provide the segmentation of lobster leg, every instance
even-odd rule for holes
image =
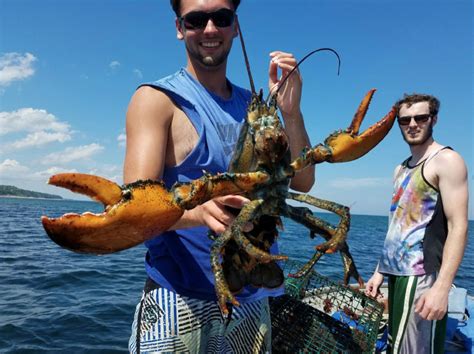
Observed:
[[[215,285],[218,302],[221,309],[224,314],[228,314],[228,309],[227,304],[240,305],[232,294],[225,278],[223,268],[219,257],[228,241],[233,238],[238,244],[243,244],[244,250],[261,261],[266,261],[287,259],[287,257],[280,255],[271,255],[258,249],[249,242],[242,233],[242,229],[245,223],[255,218],[259,213],[259,207],[263,204],[263,200],[256,199],[245,205],[230,227],[225,230],[214,242],[211,248],[211,265],[215,278]]]
[[[368,92],[362,101],[349,127],[343,131],[337,131],[324,140],[324,144],[319,144],[313,148],[302,151],[301,155],[291,163],[292,168],[296,171],[300,170],[310,165],[325,162],[331,162],[331,163],[352,161],[361,157],[367,153],[377,145],[388,133],[393,125],[396,115],[394,108],[381,120],[367,129],[361,134],[359,134],[359,129],[367,111],[375,89]]]
[[[334,202],[316,198],[309,195],[292,193],[290,191],[288,194],[291,199],[312,205],[318,208],[330,211],[335,213],[341,217],[339,224],[336,228],[329,228],[329,224],[319,219],[320,221],[316,223],[316,226],[325,230],[332,236],[324,243],[316,247],[318,251],[325,253],[333,253],[340,250],[343,245],[350,226],[350,217],[349,208]]]
[[[313,257],[302,269],[296,276],[302,275],[309,271],[319,259],[328,244],[335,244],[340,253],[344,267],[344,283],[348,284],[351,277],[354,278],[362,287],[364,283],[359,274],[352,256],[349,251],[349,247],[345,239],[349,227],[350,219],[348,208],[336,203],[330,202],[306,195],[301,195],[293,193],[289,193],[289,197],[294,200],[307,203],[316,207],[334,212],[341,216],[341,220],[337,228],[325,221],[314,216],[309,208],[288,206],[288,213],[289,217],[310,229],[312,233],[320,235],[327,240],[324,244],[317,246],[318,251]]]
[[[226,244],[223,250],[222,264],[228,286],[233,294],[239,293],[245,285],[251,284],[254,287],[263,287],[271,289],[278,287],[283,283],[284,279],[283,272],[274,260],[264,263],[253,253],[249,254],[245,248],[242,248],[242,241],[238,244],[234,239],[230,239]],[[278,218],[267,215],[261,215],[252,221],[253,229],[248,231],[244,232],[244,237],[239,236],[248,246],[248,240],[255,248],[268,253],[278,234],[277,227],[282,222]],[[211,233],[212,240],[216,240],[217,234]],[[265,258],[272,259],[271,255],[264,253]],[[237,216],[241,210],[239,208],[235,215]],[[261,209],[258,213],[261,214]]]

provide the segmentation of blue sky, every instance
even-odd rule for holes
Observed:
[[[41,0],[0,0],[0,183],[77,198],[78,196],[44,184],[50,174],[65,171],[76,171],[101,175],[121,183],[122,166],[124,155],[124,121],[129,98],[140,83],[154,80],[178,70],[186,62],[183,43],[176,39],[173,14],[166,0]],[[267,88],[268,53],[274,50],[290,51],[298,58],[319,47],[333,47],[342,57],[341,75],[336,76],[336,61],[330,53],[320,53],[305,62],[301,68],[304,81],[302,108],[312,144],[317,144],[333,131],[348,125],[361,99],[370,88],[378,89],[363,126],[367,127],[387,113],[394,102],[405,93],[418,92],[432,93],[441,99],[441,109],[434,135],[440,143],[451,146],[464,157],[469,170],[469,183],[473,185],[473,9],[471,0],[406,0],[392,1],[370,0],[293,0],[243,0],[238,13],[257,87]],[[317,181],[310,194],[350,206],[354,214],[387,215],[391,193],[391,180],[394,167],[410,154],[402,139],[398,127],[394,127],[385,140],[370,153],[357,161],[338,165],[324,164],[317,166]],[[236,84],[249,87],[239,41],[235,41],[229,64],[228,76]],[[473,219],[473,202],[471,197],[469,216]]]

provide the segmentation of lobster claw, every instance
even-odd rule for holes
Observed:
[[[350,125],[346,130],[333,133],[325,140],[324,145],[330,150],[330,154],[325,161],[332,162],[348,162],[360,158],[376,146],[386,135],[390,130],[394,123],[396,115],[394,108],[381,120],[359,135],[359,129],[368,109],[371,100],[373,95],[376,90],[372,89],[366,95],[362,101]]]
[[[58,218],[42,217],[42,224],[48,235],[54,242],[63,247],[76,252],[83,253],[105,254],[117,252],[137,245],[167,230],[178,221],[186,209],[191,209],[214,197],[231,194],[241,193],[252,189],[255,185],[266,182],[269,178],[267,174],[262,172],[251,172],[253,173],[205,175],[198,179],[188,183],[177,183],[169,190],[160,182],[148,180],[135,182],[121,187],[115,183],[104,178],[92,175],[75,173],[67,173],[55,175],[49,179],[48,183],[57,186],[67,188],[74,192],[84,194],[104,204],[105,209],[102,213],[96,214],[89,212],[81,214],[68,213]]]
[[[87,195],[105,205],[105,211],[99,214],[88,212],[81,214],[68,213],[58,218],[42,217],[42,224],[48,235],[54,242],[63,247],[76,252],[100,254],[112,253],[132,247],[141,243],[149,238],[166,230],[180,218],[184,211],[173,199],[173,195],[166,189],[162,183],[149,181],[133,183],[122,188],[113,182],[97,176],[66,173],[52,176],[47,183],[67,188],[73,191]]]

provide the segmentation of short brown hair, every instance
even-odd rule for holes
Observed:
[[[181,0],[170,0],[170,2],[171,6],[177,17],[179,17],[181,16],[180,12]],[[237,9],[240,3],[240,0],[231,0],[232,3],[234,8],[234,11],[237,11]]]
[[[430,114],[433,116],[437,116],[438,112],[439,112],[440,102],[437,98],[431,95],[425,94],[414,93],[412,94],[404,94],[403,98],[397,101],[395,105],[397,116],[399,115],[399,110],[404,103],[408,107],[416,103],[423,102],[428,102],[429,106]]]

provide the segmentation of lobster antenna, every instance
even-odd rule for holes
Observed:
[[[302,58],[297,64],[288,74],[279,84],[278,86],[279,86],[274,95],[276,95],[283,86],[283,85],[286,81],[293,73],[307,58],[316,53],[322,51],[329,51],[335,54],[338,60],[338,66],[337,75],[341,74],[340,73],[341,60],[339,55],[334,49],[330,48],[320,48],[315,50],[314,50],[309,53]],[[269,98],[272,96],[270,91],[266,101],[268,103]]]
[[[239,33],[239,36],[242,48],[246,66],[249,78],[252,94],[256,94],[256,92],[254,82],[252,76],[249,62],[245,46],[242,34],[241,28],[239,22],[237,22],[238,29]]]

